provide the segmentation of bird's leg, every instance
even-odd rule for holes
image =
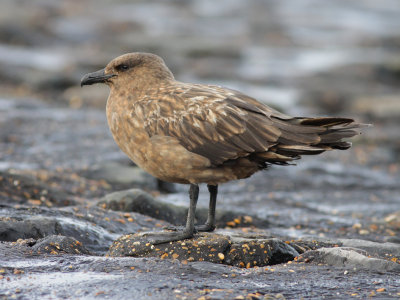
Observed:
[[[191,236],[188,237],[192,237],[194,233],[194,228],[195,214],[199,193],[199,186],[196,184],[191,184],[189,190],[190,203],[186,222],[186,226],[183,232]]]
[[[218,185],[212,185],[208,184],[207,186],[210,194],[209,208],[207,220],[205,224],[204,225],[196,226],[195,229],[200,232],[211,232],[215,230],[215,219],[216,205],[218,190]]]
[[[204,225],[199,225],[195,226],[194,230],[195,234],[197,232],[210,232],[214,231],[216,227],[215,224],[215,220],[216,204],[218,189],[218,185],[207,185],[210,195],[209,207],[207,220]],[[183,226],[167,226],[163,228],[167,230],[177,231],[182,230]]]
[[[183,231],[171,232],[167,232],[147,233],[142,236],[151,238],[147,241],[154,245],[175,241],[186,239],[193,237],[195,229],[194,227],[195,213],[199,192],[199,186],[196,184],[191,184],[189,190],[190,203],[187,218],[186,225]]]

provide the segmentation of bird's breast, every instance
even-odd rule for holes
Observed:
[[[137,164],[141,166],[145,163],[146,158],[145,151],[146,147],[149,142],[149,138],[143,127],[143,123],[136,115],[129,102],[126,100],[110,95],[107,104],[106,111],[108,124],[113,137],[115,141],[122,151]]]

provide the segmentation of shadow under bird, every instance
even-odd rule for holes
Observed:
[[[281,113],[240,92],[218,86],[178,82],[160,57],[149,53],[129,53],[113,59],[104,69],[85,75],[81,81],[81,86],[99,83],[107,84],[110,88],[106,109],[108,123],[116,143],[137,165],[157,178],[168,182],[190,184],[189,194],[190,202],[186,224],[183,231],[146,233],[150,243],[157,244],[191,238],[196,231],[213,231],[215,227],[215,211],[218,189],[218,184],[248,177],[258,171],[268,168],[271,164],[286,165],[304,155],[315,155],[331,149],[346,150],[352,145],[342,139],[358,135],[362,124],[355,123],[353,119],[324,117],[320,118],[292,117]],[[194,227],[195,214],[200,183],[206,183],[210,194],[208,218],[204,225]]]

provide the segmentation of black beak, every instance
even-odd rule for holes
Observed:
[[[117,75],[113,74],[105,74],[105,69],[101,69],[101,70],[91,73],[86,74],[81,80],[81,86],[86,85],[91,85],[97,83],[104,83],[108,81],[108,79],[112,78],[113,77]]]

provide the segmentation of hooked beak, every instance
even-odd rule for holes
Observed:
[[[105,69],[101,69],[101,70],[91,73],[89,73],[83,76],[83,77],[81,80],[81,87],[84,85],[91,85],[97,83],[104,83],[108,81],[111,78],[118,75],[112,74],[105,74]]]

